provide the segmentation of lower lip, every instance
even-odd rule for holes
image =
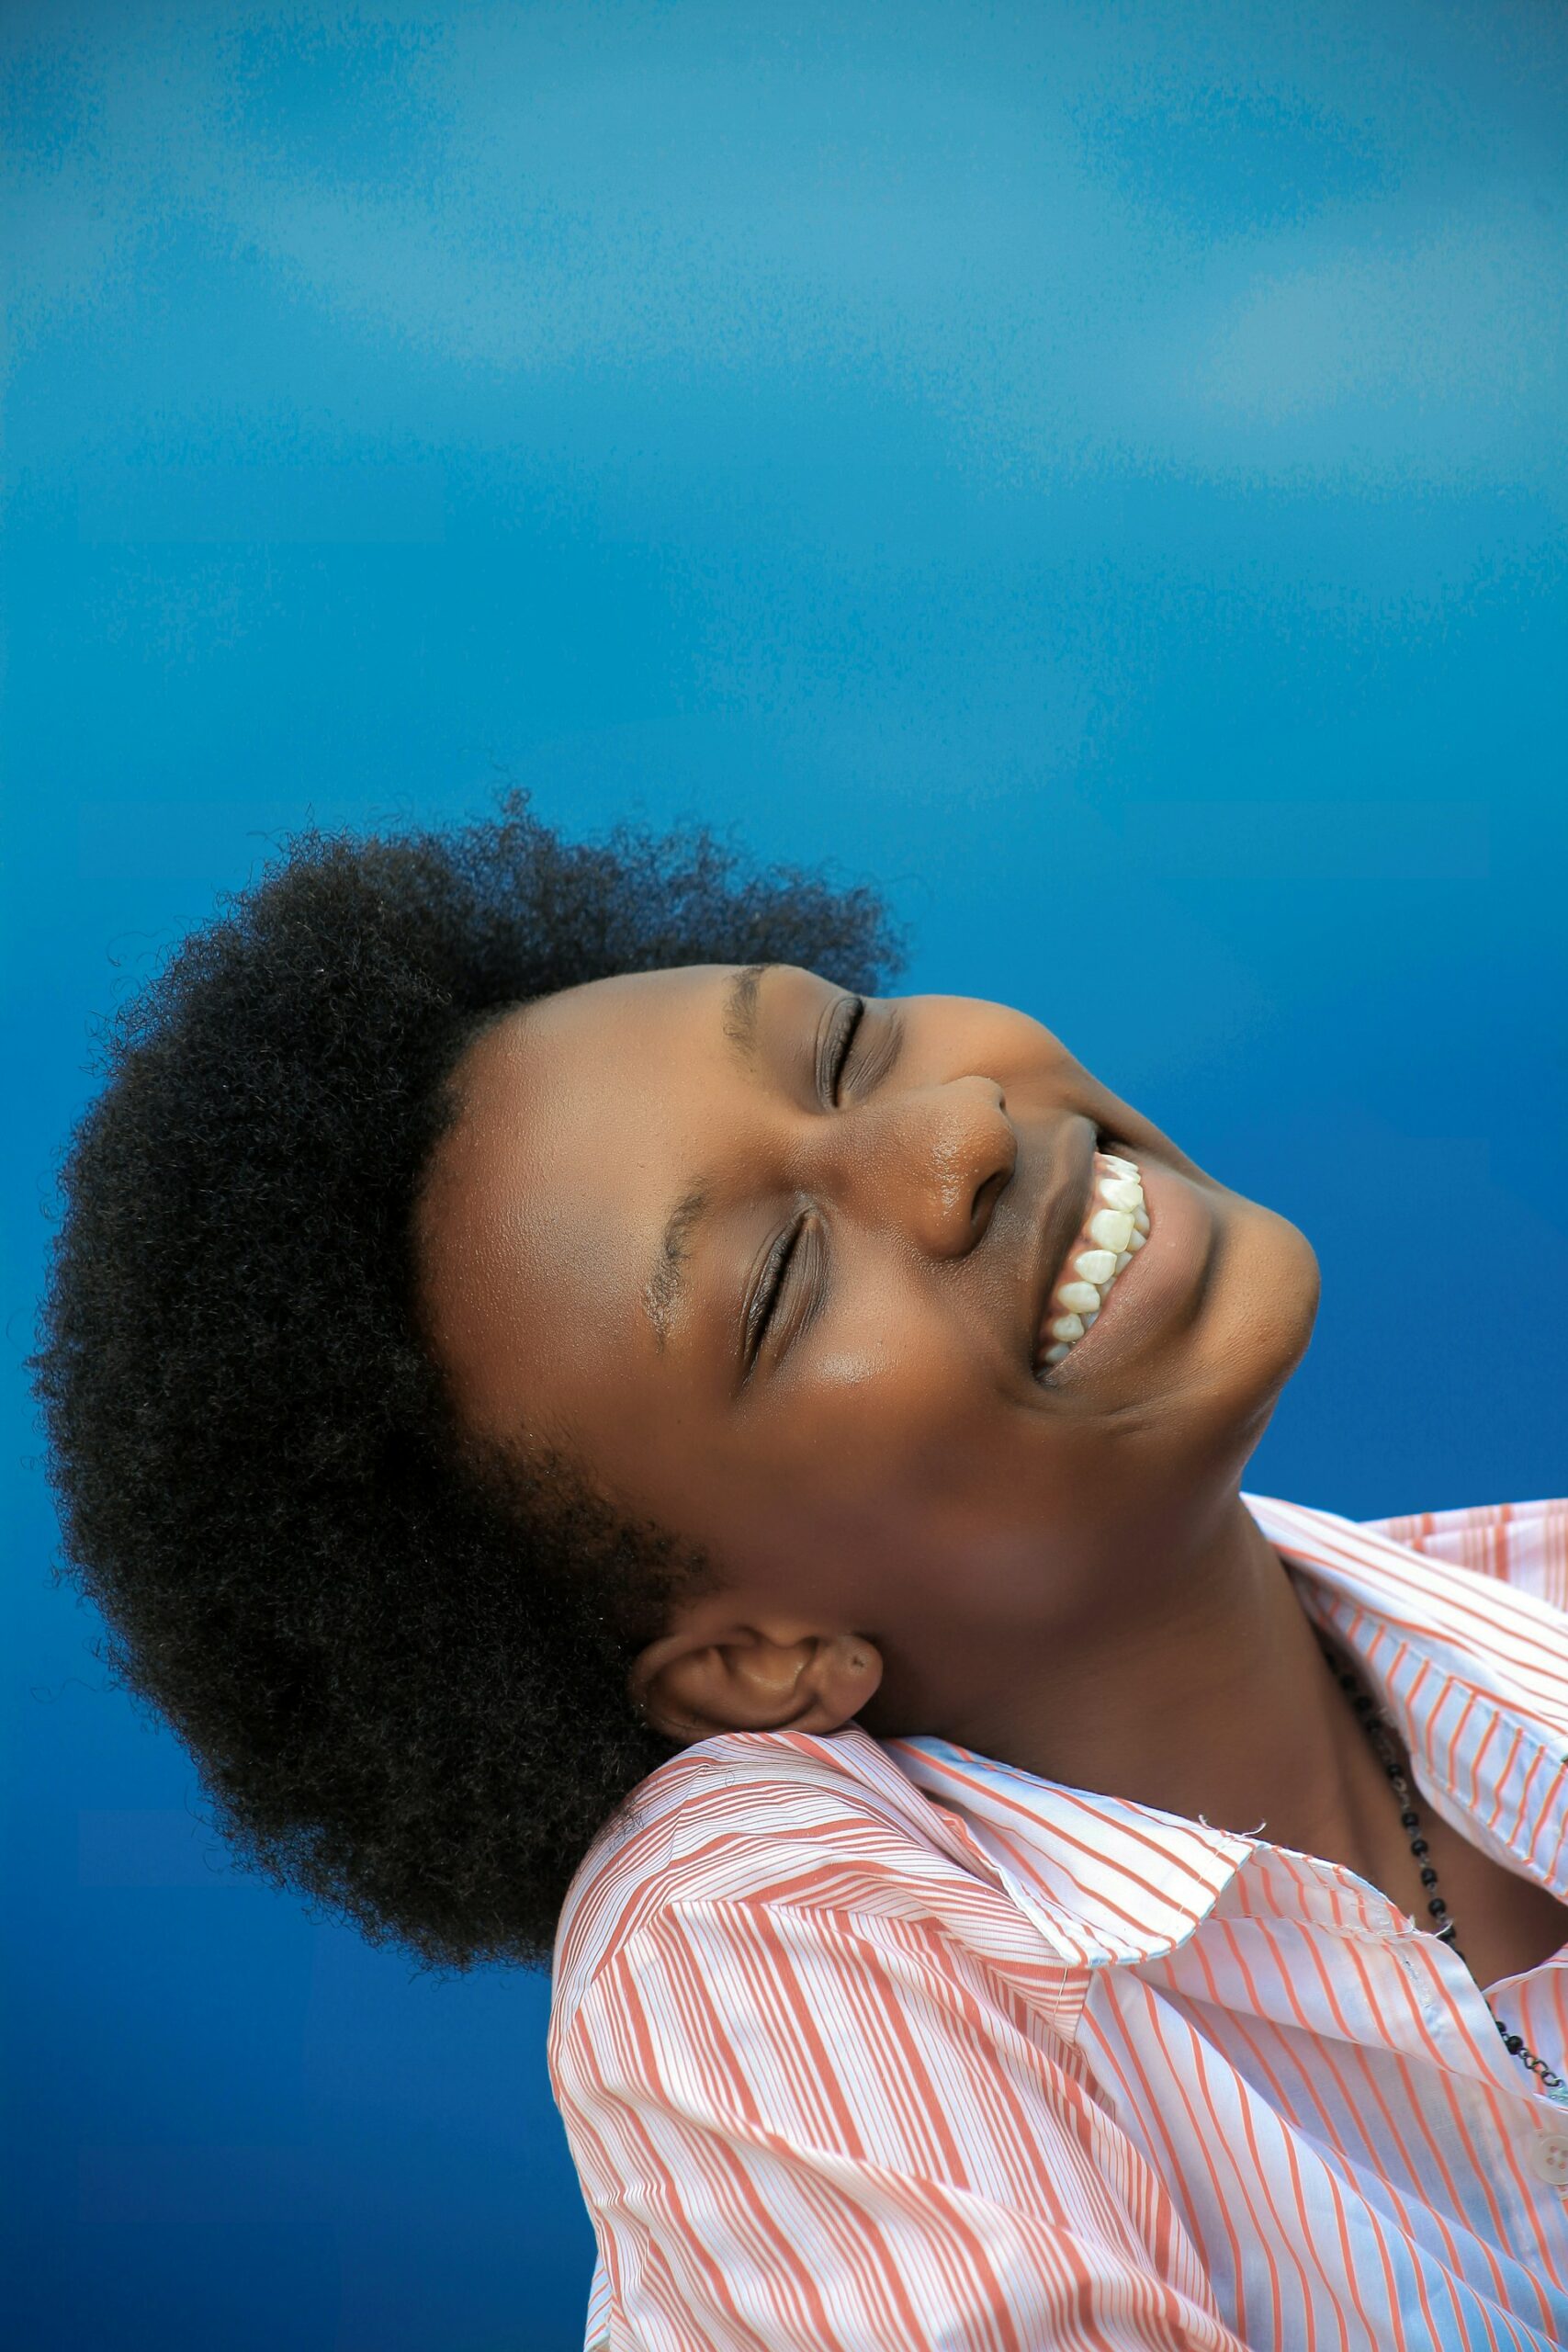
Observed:
[[[1213,1211],[1208,1196],[1193,1182],[1152,1160],[1137,1160],[1151,1227],[1145,1246],[1117,1277],[1094,1321],[1066,1356],[1042,1377],[1053,1387],[1066,1387],[1137,1350],[1187,1301],[1195,1312],[1208,1270],[1214,1235]]]

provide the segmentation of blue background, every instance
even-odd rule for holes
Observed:
[[[87,1614],[48,1581],[52,1527],[21,1369],[45,1241],[52,1154],[86,1094],[90,1024],[293,823],[474,813],[508,780],[572,828],[702,815],[752,849],[882,879],[915,935],[910,982],[1024,1004],[1212,1170],[1296,1219],[1324,1262],[1320,1328],[1248,1484],[1359,1515],[1564,1490],[1565,584],[1568,19],[1537,5],[1165,6],[590,5],[389,10],[13,2],[5,18],[10,282],[6,1012],[13,1050],[5,1321],[14,1566],[6,1582],[7,2251],[18,2346],[205,2352],[550,2352],[577,2344],[592,2244],[544,2074],[545,1982],[513,1971],[437,1983],[227,1870],[182,1752],[106,1683]]]

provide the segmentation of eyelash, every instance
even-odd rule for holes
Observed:
[[[764,1293],[758,1302],[754,1318],[754,1337],[750,1347],[749,1362],[753,1364],[760,1353],[779,1299],[782,1294],[789,1267],[806,1228],[806,1220],[802,1216],[790,1230],[773,1260],[773,1268]]]
[[[852,996],[844,1000],[844,1008],[838,1017],[832,1065],[829,1079],[829,1091],[831,1101],[837,1102],[839,1090],[865,1009],[864,998]]]
[[[778,1252],[754,1311],[753,1336],[748,1362],[755,1362],[783,1288],[787,1272],[806,1227],[804,1217],[794,1226]],[[836,1015],[831,1061],[827,1075],[829,1100],[836,1103],[842,1080],[865,1009],[864,999],[857,995],[844,999],[841,1010]]]

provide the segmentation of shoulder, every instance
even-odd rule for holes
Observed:
[[[1361,1522],[1365,1528],[1427,1556],[1481,1575],[1568,1611],[1568,1498],[1492,1503],[1397,1515]]]
[[[837,1734],[738,1733],[716,1736],[680,1752],[638,1785],[601,1829],[572,1879],[559,1921],[554,1959],[558,1989],[596,1968],[654,1912],[676,1905],[743,1902],[843,1909],[886,1894],[890,1879],[931,1867],[963,1868],[969,1842],[959,1823],[923,1794],[863,1730],[852,1725]]]
[[[639,1785],[601,1830],[572,1880],[561,1915],[554,1955],[552,2007],[558,2028],[581,2003],[591,1984],[655,1925],[675,1917],[746,1910],[936,1921],[982,1946],[998,1937],[1010,1943],[1017,1919],[993,1866],[958,1816],[927,1797],[865,1731],[852,1725],[834,1735],[733,1733],[703,1742],[671,1759]]]
[[[1442,1580],[1452,1568],[1483,1579],[1518,1597],[1527,1611],[1538,1602],[1559,1613],[1568,1612],[1568,1498],[1547,1498],[1449,1507],[1358,1520],[1329,1510],[1244,1491],[1242,1499],[1272,1539],[1303,1557],[1345,1564],[1390,1565],[1405,1554],[1428,1562]]]

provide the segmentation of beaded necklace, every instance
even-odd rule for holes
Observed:
[[[1427,1912],[1439,1924],[1433,1932],[1462,1959],[1445,1902],[1438,1893],[1438,1872],[1429,1861],[1429,1843],[1419,1834],[1421,1823],[1411,1780],[1403,1769],[1398,1748],[1358,1677],[1320,1639],[1319,1649],[1343,1689],[1348,1693],[1379,1755],[1401,1807],[1401,1824],[1410,1835],[1411,1851],[1419,1863],[1421,1881],[1428,1894]],[[1500,2019],[1494,2018],[1506,2048],[1538,2076],[1549,2100],[1568,2107],[1568,2084],[1537,2055],[1526,2048],[1521,2037]]]

